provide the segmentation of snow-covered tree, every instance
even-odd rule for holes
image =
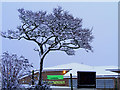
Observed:
[[[9,54],[8,52],[4,52],[1,58],[2,64],[1,63],[2,71],[1,69],[2,73],[2,87],[3,89],[7,89],[10,90],[8,89],[12,90],[14,88],[20,88],[19,78],[23,76],[25,74],[30,72],[31,67],[33,67],[31,63],[30,65],[28,60],[29,59],[27,59],[23,56],[18,57],[16,54]]]
[[[47,13],[46,11],[42,11],[34,12],[30,10],[18,9],[19,14],[20,13],[19,17],[21,21],[21,25],[17,27],[17,30],[8,30],[7,32],[3,32],[1,33],[2,37],[12,39],[19,39],[17,40],[23,39],[34,42],[38,45],[38,49],[34,49],[39,52],[40,58],[40,70],[39,81],[39,85],[41,85],[42,78],[43,62],[44,59],[47,54],[51,51],[55,51],[57,50],[66,52],[66,54],[70,55],[74,55],[75,53],[75,49],[83,48],[84,49],[87,51],[92,51],[92,48],[90,44],[92,41],[93,40],[92,29],[90,29],[82,28],[82,19],[75,17],[72,16],[74,15],[68,14],[70,13],[64,10],[60,7],[56,8],[54,8],[52,13]]]

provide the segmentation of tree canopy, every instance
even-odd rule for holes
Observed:
[[[64,51],[69,55],[74,55],[74,49],[82,48],[86,50],[92,50],[92,48],[90,44],[93,38],[92,31],[93,30],[82,28],[82,19],[76,18],[74,17],[66,11],[65,11],[60,7],[53,9],[53,13],[48,14],[46,13],[48,12],[44,11],[33,12],[29,10],[19,9],[18,10],[20,14],[19,17],[21,21],[21,25],[17,27],[17,30],[8,30],[8,32],[2,32],[2,36],[6,38],[13,39],[17,39],[19,40],[23,38],[27,40],[30,40],[36,42],[39,46],[43,46],[44,48],[44,52],[48,50],[57,50]]]
[[[32,41],[38,44],[38,49],[35,50],[38,51],[39,51],[40,59],[40,72],[42,72],[43,62],[45,56],[51,51],[55,51],[57,50],[66,52],[69,55],[74,55],[75,53],[75,49],[83,48],[84,49],[87,51],[92,51],[92,46],[90,45],[93,39],[92,30],[93,29],[87,29],[82,27],[82,19],[72,16],[74,15],[69,14],[69,12],[64,10],[60,7],[56,8],[54,8],[52,13],[47,13],[46,11],[42,11],[34,12],[30,10],[18,9],[19,14],[19,18],[21,21],[21,26],[20,24],[17,28],[17,30],[9,30],[6,32],[1,32],[2,37],[11,39],[15,39],[19,40],[21,39],[25,39],[29,41]],[[41,78],[41,74],[43,73],[40,73],[40,80]]]

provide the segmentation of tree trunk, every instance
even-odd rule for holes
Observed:
[[[40,85],[41,86],[42,85],[42,70],[43,70],[43,61],[48,52],[50,51],[50,49],[47,52],[44,53],[43,48],[42,46],[40,46],[41,54],[42,55],[42,59],[40,55],[40,71],[39,71],[39,82],[38,82],[38,85]],[[44,55],[43,55],[44,54]]]
[[[38,85],[42,85],[41,81],[42,83],[42,76],[43,64],[43,60],[42,58],[40,62],[40,66],[39,77],[39,81]]]
[[[39,76],[39,80],[38,85],[40,85],[41,87],[42,83],[42,76],[43,64],[43,59],[45,58],[40,58],[40,67]],[[41,46],[40,45],[41,55],[43,55],[43,47]],[[40,55],[40,57],[41,57],[41,56]]]

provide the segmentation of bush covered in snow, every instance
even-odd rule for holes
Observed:
[[[30,72],[31,67],[33,67],[31,63],[30,65],[28,60],[29,59],[27,59],[23,56],[18,57],[16,54],[9,54],[8,52],[4,52],[1,59],[2,62],[1,66],[2,70],[1,69],[2,75],[2,89],[5,90],[3,89],[8,90],[12,90],[17,88],[21,88],[21,86],[19,82],[19,78],[24,74]]]

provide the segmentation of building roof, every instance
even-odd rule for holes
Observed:
[[[43,72],[52,71],[62,71],[64,70],[69,71],[73,69],[59,69],[55,68],[57,69],[53,68],[45,68],[44,67]],[[23,75],[23,76],[18,79],[21,79],[25,77],[29,76],[33,73],[31,71],[31,73]],[[38,70],[34,70],[34,73],[38,73],[40,71]]]
[[[66,70],[70,72],[67,72],[64,76],[64,78],[69,78],[70,77],[70,73],[72,73],[73,78],[77,78],[77,71],[86,71],[91,72],[89,71],[96,72],[97,77],[111,77],[115,76],[115,78],[118,74],[114,72],[109,71],[111,70],[107,70],[105,69],[119,68],[116,66],[92,66],[83,64],[75,63],[68,63],[70,64],[56,65],[58,66],[48,67],[43,69],[43,72],[48,71],[61,71]],[[34,74],[35,73],[39,72],[39,70],[34,70]],[[29,75],[25,75],[21,78],[28,76]]]
[[[115,73],[120,73],[120,69],[106,69],[106,71],[117,72]]]
[[[62,71],[64,70],[69,71],[73,69],[54,69],[47,68],[43,69],[43,72],[48,71]]]
[[[96,75],[99,76],[106,76],[113,75],[111,76],[115,75],[119,75],[118,74],[110,71],[106,71],[106,69],[118,68],[116,67],[118,66],[91,66],[83,64],[75,63],[71,63],[67,64],[59,65],[53,67],[49,67],[45,69],[50,69],[48,68],[53,69],[67,69],[71,68],[73,70],[71,70],[63,76],[65,77],[63,78],[67,78],[68,77],[69,78],[71,72],[74,79],[74,76],[76,79],[77,75],[77,71],[92,71],[96,72]]]

